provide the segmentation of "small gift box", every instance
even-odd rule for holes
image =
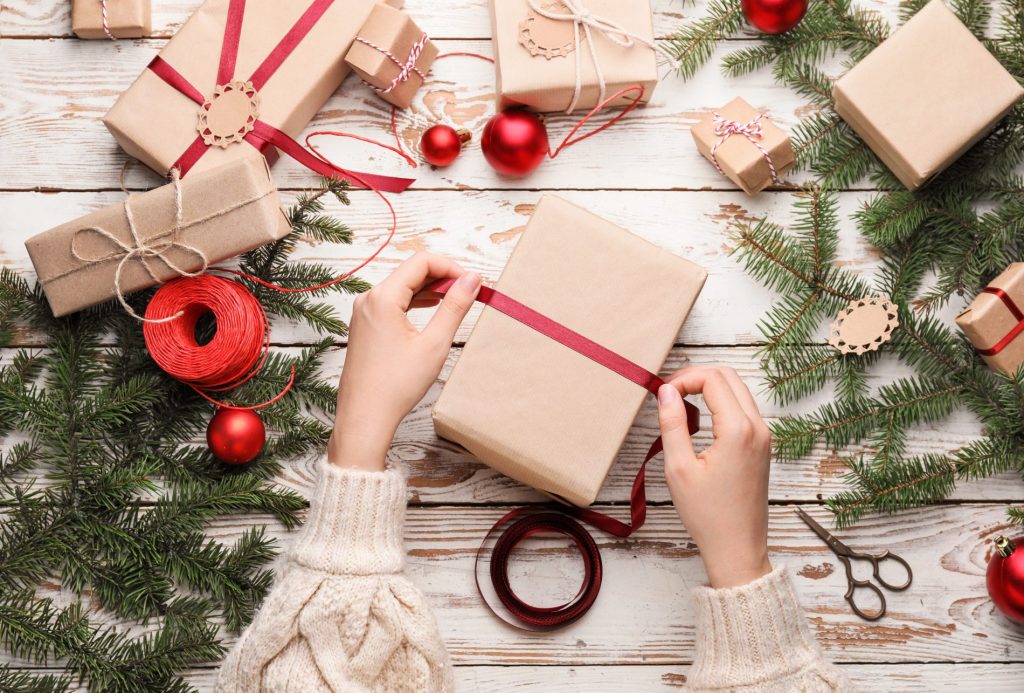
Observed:
[[[593,108],[605,98],[627,87],[643,86],[642,102],[649,100],[658,81],[656,53],[650,4],[647,0],[490,0],[498,107],[527,106],[541,112],[571,111]],[[621,107],[633,102],[638,94],[630,92],[608,105]]]
[[[350,70],[343,60],[359,30],[377,3],[373,0],[262,2],[243,3],[231,0],[205,0],[104,117],[104,123],[124,150],[161,174],[177,167],[185,176],[189,171],[216,167],[228,161],[264,153],[272,161],[276,159],[275,140],[296,137],[339,86]],[[388,0],[389,4],[400,5],[402,0]]]
[[[148,35],[151,31],[151,0],[72,0],[72,30],[79,39],[107,39],[136,38]]]
[[[345,59],[346,63],[385,100],[401,108],[407,108],[418,90],[422,85],[439,50],[407,14],[389,6],[379,5],[374,7],[364,25],[359,30],[354,42]]]
[[[853,129],[910,191],[921,187],[987,134],[1024,94],[1022,87],[940,0],[933,0],[833,85],[835,110]]]
[[[648,391],[641,386],[488,306],[482,313],[432,412],[437,434],[460,444],[489,466],[517,480],[579,507],[593,503]],[[559,197],[542,197],[494,289],[652,372],[659,371],[706,279],[706,271]]]
[[[955,320],[973,345],[977,348],[983,359],[992,369],[1012,374],[1024,363],[1024,337],[1020,336],[1024,329],[1024,261],[1012,264],[989,284]]]
[[[25,245],[55,317],[59,317],[116,297],[140,290],[231,257],[284,237],[291,230],[263,157],[238,160],[140,194],[129,195],[125,201],[104,208],[30,238]]]
[[[772,183],[780,180],[789,172],[795,161],[795,154],[788,134],[773,123],[763,111],[757,110],[738,96],[721,109],[704,115],[691,129],[698,151],[722,173],[749,195],[753,195]]]

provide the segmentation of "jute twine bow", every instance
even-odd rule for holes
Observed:
[[[750,121],[742,124],[736,121],[728,119],[716,112],[714,118],[715,134],[720,137],[711,149],[711,160],[720,173],[725,174],[717,159],[717,151],[720,146],[733,135],[742,135],[757,148],[767,161],[772,181],[778,183],[777,172],[769,152],[760,142],[763,136],[761,121],[764,117],[765,113],[760,114]]]
[[[390,93],[400,84],[408,80],[412,74],[417,74],[424,82],[426,77],[418,67],[417,63],[424,48],[429,40],[428,34],[424,33],[421,37],[411,48],[405,62],[401,60],[390,51],[364,38],[357,36],[355,40],[376,50],[384,55],[401,69],[398,74],[387,88],[380,88],[370,84],[373,89],[382,94]]]
[[[576,109],[582,90],[582,61],[580,48],[581,32],[585,35],[598,83],[599,91],[598,103],[606,99],[606,83],[597,48],[593,40],[592,31],[598,31],[614,44],[624,48],[630,48],[639,43],[648,47],[657,52],[657,46],[645,38],[629,31],[609,19],[596,15],[590,11],[583,0],[559,0],[567,12],[556,12],[542,8],[536,0],[527,0],[531,9],[540,16],[557,21],[571,21],[574,25],[573,33],[575,64],[575,84],[573,96],[569,105],[565,112],[570,113]]]
[[[156,285],[164,282],[155,272],[149,260],[158,260],[179,277],[193,277],[205,272],[209,266],[209,261],[201,249],[179,241],[179,233],[183,230],[200,224],[233,211],[269,195],[272,191],[260,193],[239,201],[228,207],[188,222],[184,222],[182,187],[177,169],[172,169],[171,173],[174,190],[175,220],[171,232],[148,239],[139,234],[131,206],[132,194],[125,199],[123,206],[131,238],[131,242],[125,242],[106,229],[96,226],[79,228],[72,237],[71,252],[75,259],[88,264],[108,261],[119,258],[114,277],[114,285],[117,299],[128,314],[140,321],[150,323],[165,323],[181,317],[183,311],[168,317],[157,319],[145,318],[137,314],[126,301],[121,284],[122,273],[129,262],[138,261]],[[81,237],[87,234],[99,235],[116,249],[108,254],[93,256],[79,251],[77,245]],[[191,272],[182,268],[167,256],[172,249],[179,249],[192,255],[200,261],[200,268]],[[56,279],[83,268],[79,267],[52,278]]]

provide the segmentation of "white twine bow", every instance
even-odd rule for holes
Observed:
[[[599,90],[598,104],[606,99],[606,83],[597,48],[593,39],[592,31],[596,31],[604,35],[609,41],[623,48],[632,48],[635,42],[646,46],[657,52],[657,46],[647,39],[629,31],[609,19],[596,15],[588,8],[583,0],[559,0],[567,12],[556,12],[542,8],[536,0],[527,0],[531,9],[540,16],[557,21],[571,21],[574,25],[573,30],[575,65],[575,84],[573,96],[569,105],[565,112],[570,113],[576,109],[582,91],[582,61],[580,53],[581,32],[585,35],[597,79]]]
[[[71,253],[77,260],[88,263],[103,261],[121,256],[115,272],[114,283],[117,299],[129,314],[142,322],[163,323],[177,319],[183,312],[161,319],[147,319],[137,314],[126,301],[121,285],[122,272],[129,261],[137,260],[157,285],[163,283],[148,262],[150,258],[157,259],[180,277],[194,277],[208,269],[208,260],[201,250],[178,241],[178,232],[184,227],[181,183],[177,169],[173,169],[171,174],[174,187],[175,220],[172,232],[164,239],[152,244],[139,235],[130,204],[132,195],[128,196],[123,205],[131,238],[131,243],[125,242],[107,230],[97,226],[85,227],[76,231],[72,238]],[[75,244],[80,235],[93,233],[107,240],[118,249],[114,254],[97,257],[89,257],[79,252]],[[166,253],[176,247],[192,254],[201,261],[201,268],[193,272],[187,272],[167,257]]]
[[[379,93],[384,94],[390,93],[400,84],[408,80],[412,73],[416,73],[424,82],[426,78],[417,65],[420,56],[429,39],[427,34],[423,33],[421,37],[412,47],[405,61],[401,60],[390,51],[364,38],[358,36],[354,39],[380,52],[387,57],[401,69],[398,74],[387,88],[381,88],[369,85]]]
[[[719,138],[711,149],[711,156],[712,162],[721,174],[726,175],[718,162],[717,153],[718,148],[733,135],[742,135],[757,148],[767,161],[771,177],[772,183],[778,183],[777,172],[769,152],[760,142],[763,136],[761,121],[766,113],[761,113],[747,123],[743,123],[725,118],[721,114],[714,112],[714,131]]]

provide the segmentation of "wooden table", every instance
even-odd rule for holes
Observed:
[[[418,169],[416,186],[395,200],[401,228],[392,246],[362,276],[376,283],[415,250],[446,254],[489,278],[497,277],[540,195],[552,190],[709,269],[710,279],[664,371],[691,364],[725,364],[736,368],[754,391],[761,391],[756,322],[773,299],[729,257],[728,224],[767,213],[783,224],[790,216],[791,195],[778,190],[747,198],[697,154],[688,130],[700,114],[740,94],[788,128],[814,108],[763,73],[729,80],[712,65],[687,84],[670,74],[658,87],[652,103],[611,132],[570,150],[523,181],[502,180],[492,173],[474,144],[449,170]],[[632,541],[596,534],[605,560],[605,588],[595,608],[580,623],[555,634],[527,636],[502,626],[483,608],[472,584],[473,556],[486,529],[512,505],[540,501],[539,495],[491,471],[433,433],[429,410],[441,387],[440,381],[402,426],[391,452],[394,460],[409,467],[413,499],[406,533],[410,578],[428,594],[453,657],[461,690],[671,690],[683,686],[694,651],[694,615],[685,592],[705,579],[699,557],[670,504],[658,461],[651,466],[649,525]],[[1020,690],[1024,684],[1024,633],[997,614],[987,597],[983,577],[994,537],[1007,530],[1003,507],[1024,498],[1024,485],[1012,476],[961,485],[951,502],[890,517],[871,517],[843,534],[854,547],[893,549],[908,559],[916,571],[912,589],[889,598],[889,615],[878,623],[861,622],[845,606],[842,567],[787,506],[798,503],[823,519],[822,499],[842,488],[844,452],[818,447],[800,463],[777,464],[772,473],[770,545],[773,561],[789,566],[815,634],[829,656],[866,690]],[[135,41],[79,41],[70,35],[69,3],[55,0],[1,0],[0,71],[4,74],[0,105],[0,263],[33,274],[22,243],[28,236],[123,197],[117,180],[125,158],[99,119],[200,1],[162,0],[154,3],[154,38]],[[411,113],[400,116],[404,144],[414,147],[423,128],[438,121],[480,130],[493,109],[491,67],[476,59],[441,60]],[[487,0],[407,0],[407,8],[444,50],[490,51]],[[517,585],[527,597],[550,603],[575,591],[579,559],[555,542],[521,555],[514,568]],[[388,214],[372,193],[355,192],[351,209],[334,209],[357,233],[352,247],[304,246],[300,255],[348,268],[381,242]],[[351,77],[313,124],[387,139],[388,109],[368,88]],[[648,401],[598,502],[622,504],[643,452],[657,432],[654,406]],[[946,451],[968,442],[979,430],[971,415],[961,412],[911,435],[911,452]],[[324,146],[336,160],[354,168],[408,174],[396,158],[350,140]],[[840,256],[851,270],[870,277],[880,258],[845,221]],[[705,5],[654,0],[657,34],[665,37],[682,20],[702,15]],[[286,545],[290,537],[268,517],[224,517],[211,526],[211,535],[231,542],[251,525],[269,523]],[[278,482],[307,495],[314,480],[315,460],[299,460],[288,465]],[[288,160],[273,169],[287,200],[316,179]],[[315,339],[309,329],[276,322],[272,337],[279,345],[296,348]],[[841,192],[841,208],[847,216],[873,192],[861,187]],[[126,178],[131,189],[152,187],[158,178],[136,165]],[[211,688],[216,669],[198,667],[188,678],[202,690]],[[899,364],[885,360],[874,374],[879,383],[902,374]],[[445,378],[476,318],[466,320],[441,379]],[[548,121],[553,138],[568,131],[572,120],[561,115]],[[788,412],[761,394],[762,412],[772,419]],[[344,364],[344,343],[328,359],[333,378]],[[874,0],[872,5],[889,17],[896,15],[896,0]],[[748,35],[731,41],[729,49],[750,43]],[[350,301],[337,298],[342,314],[348,316]]]

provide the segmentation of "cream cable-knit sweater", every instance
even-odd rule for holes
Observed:
[[[308,517],[267,600],[227,658],[218,677],[217,690],[226,693],[311,693],[328,690],[338,693],[431,693],[453,691],[453,671],[433,616],[422,594],[403,576],[404,553],[402,538],[406,504],[406,483],[399,471],[371,472],[345,470],[324,463]],[[833,666],[825,662],[804,619],[787,574],[778,567],[772,573],[748,585],[731,589],[698,588],[695,592],[697,612],[697,657],[688,679],[691,690],[772,691],[848,691],[846,681]]]

